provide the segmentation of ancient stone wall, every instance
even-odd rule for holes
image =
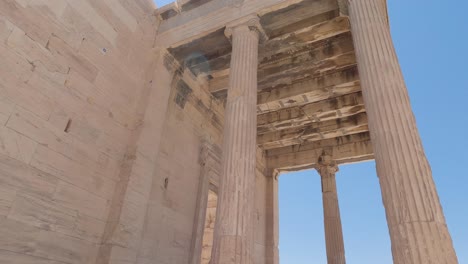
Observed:
[[[141,125],[142,115],[145,111],[149,88],[155,88],[156,81],[152,80],[156,55],[152,50],[158,22],[153,15],[154,7],[151,0],[1,0],[0,5],[0,263],[96,263],[96,255],[107,255],[100,252],[105,232],[114,221],[111,206],[121,206],[115,196],[125,175],[123,160],[128,158],[134,133]]]
[[[167,264],[178,263],[189,263],[194,227],[194,223],[197,207],[199,184],[203,172],[200,155],[204,141],[219,148],[222,134],[223,105],[211,96],[202,81],[196,79],[188,72],[178,77],[176,72],[171,85],[171,93],[157,160],[153,176],[153,181],[146,219],[144,234],[138,264],[155,263]]]
[[[200,235],[196,226],[200,212],[206,204],[200,204],[200,183],[208,172],[216,186],[220,176],[213,166],[220,162],[224,114],[223,103],[213,98],[203,77],[198,78],[183,69],[163,48],[154,45],[159,24],[152,0],[1,0],[0,5],[0,263],[71,264],[147,264],[151,263],[166,264],[193,263],[194,249]],[[271,178],[267,170],[263,153],[258,150],[255,204],[255,249],[256,263],[266,263],[270,230]],[[216,149],[213,161],[208,165],[201,152],[206,144]]]
[[[180,75],[176,72],[171,83],[171,93],[169,100],[159,152],[153,176],[153,182],[145,222],[144,235],[137,264],[158,263],[162,264],[185,263],[201,263],[201,256],[193,252],[194,243],[203,243],[203,231],[197,231],[197,221],[201,221],[203,228],[206,218],[199,219],[200,213],[206,216],[206,210],[209,188],[201,188],[200,182],[206,177],[210,177],[208,182],[215,185],[214,189],[218,191],[221,164],[220,147],[222,143],[224,112],[224,105],[209,94],[205,81],[196,78],[188,72]],[[267,204],[271,202],[271,194],[268,190],[270,177],[266,169],[266,161],[262,150],[257,151],[257,170],[256,181],[255,208],[255,263],[268,263],[266,259],[268,248],[269,223],[268,218],[271,214]],[[197,203],[198,199],[205,194],[207,200]],[[204,148],[208,146],[210,149],[208,154]],[[208,158],[204,155],[214,155]]]

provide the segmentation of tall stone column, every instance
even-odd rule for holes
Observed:
[[[220,181],[219,207],[216,219],[215,234],[211,264],[253,264],[253,248],[254,244],[253,217],[254,192],[255,188],[257,119],[256,111],[257,99],[257,84],[258,48],[261,30],[258,17],[253,15],[226,27],[226,36],[232,38],[232,52],[229,87],[225,115],[222,170],[222,175]]]
[[[425,155],[411,107],[406,87],[392,41],[387,16],[385,0],[349,0],[349,13],[366,109],[368,114],[370,132],[372,140],[385,209],[391,238],[394,263],[399,264],[458,263],[432,176],[431,170]]]
[[[335,175],[339,168],[327,157],[322,157],[320,162],[318,164],[317,170],[321,176],[324,218],[326,245],[327,256],[328,264],[345,264],[345,254],[341,220],[337,192]]]
[[[278,190],[279,172],[275,171],[276,172],[270,172],[271,177],[267,177],[267,186],[266,193],[267,197],[266,210],[266,258],[265,262],[268,264],[279,264],[279,203]]]

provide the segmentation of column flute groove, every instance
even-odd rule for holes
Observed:
[[[392,242],[392,250],[394,262],[398,264],[425,264],[429,263],[440,264],[453,264],[458,263],[434,183],[430,167],[424,152],[423,147],[412,111],[407,90],[394,48],[387,19],[385,0],[349,0],[349,12],[353,37],[361,80],[364,100],[369,121],[369,128],[373,144],[378,173]]]
[[[257,115],[256,111],[257,91],[258,46],[260,39],[259,31],[254,29],[259,26],[259,20],[256,16],[226,28],[226,35],[232,38],[232,52],[228,94],[225,113],[225,126],[224,131],[222,171],[219,192],[219,208],[217,213],[211,264],[253,264],[254,239],[253,232],[253,207],[252,203],[254,195],[256,160]]]
[[[329,156],[324,156],[319,159],[317,170],[321,177],[322,187],[323,207],[324,215],[325,235],[327,258],[328,264],[345,264],[345,253],[341,219],[340,215],[336,183],[336,178],[335,174],[339,169]]]

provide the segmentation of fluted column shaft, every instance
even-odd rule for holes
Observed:
[[[375,157],[392,244],[394,263],[399,264],[441,264],[446,263],[453,264],[458,263],[456,257],[432,176],[431,170],[425,155],[411,107],[406,87],[392,41],[387,18],[385,0],[349,0],[350,19],[366,109],[368,114],[369,128],[374,147]]]
[[[343,237],[341,219],[340,215],[335,175],[338,170],[337,166],[329,164],[321,164],[317,169],[321,177],[322,185],[323,208],[324,212],[325,238],[328,264],[345,264],[345,254]]]
[[[232,37],[232,52],[229,87],[225,115],[225,120],[223,150],[223,173],[220,182],[220,197],[215,230],[214,246],[212,264],[251,264],[253,256],[254,237],[253,228],[253,208],[256,162],[256,128],[257,118],[256,114],[257,92],[257,79],[259,32],[244,24],[229,29],[228,35]]]

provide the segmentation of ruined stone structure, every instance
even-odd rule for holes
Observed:
[[[339,165],[375,159],[391,238],[394,262],[398,264],[456,264],[457,260],[427,160],[424,153],[390,34],[385,0],[184,0],[156,9],[151,0],[0,0],[0,263],[35,264],[277,264],[279,260],[278,243],[278,176],[284,172],[315,168],[321,176],[322,184],[328,264],[345,264],[345,255],[335,178]]]

